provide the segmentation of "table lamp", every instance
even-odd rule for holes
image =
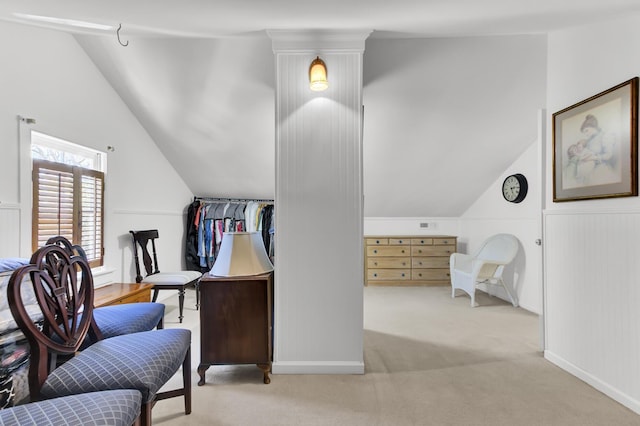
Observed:
[[[222,277],[249,276],[262,274],[273,271],[273,265],[269,259],[265,249],[262,237],[259,232],[224,232],[222,240],[220,250],[209,275],[213,276]]]

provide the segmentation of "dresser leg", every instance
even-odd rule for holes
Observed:
[[[201,363],[197,368],[197,372],[200,377],[200,379],[196,385],[201,386],[205,384],[205,374],[206,370],[210,367],[210,364],[205,364]]]
[[[269,374],[271,370],[271,363],[266,363],[268,364],[257,364],[258,368],[260,368],[263,372],[263,380],[264,384],[269,384],[271,380],[270,379]]]

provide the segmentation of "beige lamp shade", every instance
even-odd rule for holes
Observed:
[[[273,271],[273,265],[269,259],[265,249],[262,237],[259,232],[224,232],[219,253],[209,274],[213,276],[223,277],[246,276],[258,275]]]
[[[327,72],[326,65],[323,60],[318,57],[312,61],[309,71],[310,89],[314,91],[322,91],[328,89]]]

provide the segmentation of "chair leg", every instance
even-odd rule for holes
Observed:
[[[189,348],[184,359],[182,368],[183,374],[184,397],[185,411],[186,416],[191,413],[191,353],[191,349]]]
[[[196,291],[196,310],[199,310],[200,298],[200,283],[201,282],[197,281],[194,286]]]
[[[141,409],[140,422],[142,426],[151,426],[152,422],[151,421],[152,419],[151,410],[153,403],[152,401],[148,402],[144,402],[142,405]]]
[[[507,293],[513,306],[516,307],[518,306],[518,303],[514,295],[501,278],[500,277],[499,281]]]
[[[153,292],[152,302],[156,302],[158,297],[159,291],[159,289],[155,288],[154,289],[154,294]]]
[[[183,319],[184,297],[185,299],[185,290],[184,285],[183,287],[179,289],[179,322],[182,323]]]

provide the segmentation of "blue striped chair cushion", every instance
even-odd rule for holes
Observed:
[[[148,302],[144,303],[130,303],[100,307],[94,309],[93,314],[96,323],[104,338],[106,338],[139,332],[153,330],[164,316],[165,306],[160,303],[155,303]]]
[[[83,394],[51,399],[0,410],[0,425],[9,426],[75,426],[79,425],[88,426],[106,425],[121,426],[131,426],[139,414],[141,407],[141,394],[136,390],[127,389]]]
[[[94,309],[93,314],[94,319],[104,338],[109,338],[121,335],[153,330],[164,316],[165,305],[159,303],[143,302],[141,303],[131,303],[105,306]],[[85,338],[80,350],[84,350],[97,341],[88,333]],[[58,336],[51,336],[54,341],[61,342]]]
[[[142,393],[143,403],[151,401],[157,392],[179,369],[190,346],[191,332],[185,329],[161,329],[113,337],[93,344],[51,372],[41,389],[42,398],[47,398],[113,389],[137,389]]]

